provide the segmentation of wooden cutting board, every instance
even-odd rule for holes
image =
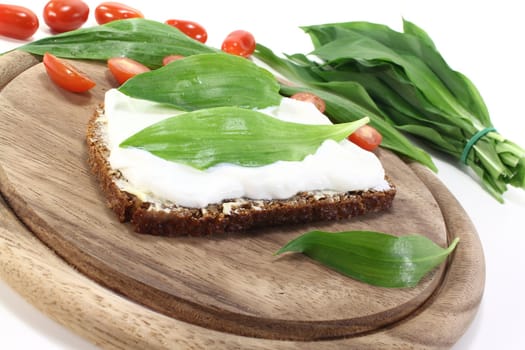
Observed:
[[[386,212],[338,222],[292,226],[219,236],[167,238],[135,234],[128,225],[120,224],[105,205],[103,196],[88,169],[85,141],[86,123],[105,92],[116,85],[104,64],[78,61],[73,63],[97,82],[97,87],[87,94],[73,94],[60,89],[50,81],[42,65],[29,54],[14,52],[0,58],[0,101],[0,190],[4,199],[0,203],[0,275],[32,303],[53,318],[104,348],[206,348],[295,349],[299,348],[422,349],[448,348],[463,334],[477,311],[484,289],[484,258],[478,236],[461,206],[432,173],[417,164],[407,164],[388,151],[380,150],[378,154],[398,189],[393,207]],[[362,229],[381,231],[398,235],[420,232],[444,247],[457,236],[461,242],[448,261],[430,274],[415,288],[391,289],[374,287],[340,275],[301,255],[272,256],[275,251],[291,239],[312,229],[335,231]]]

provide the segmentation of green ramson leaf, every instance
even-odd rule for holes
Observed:
[[[302,62],[306,61],[303,55],[287,56],[292,59],[284,59],[274,54],[272,50],[259,43],[257,43],[254,57],[269,65],[273,69],[279,73],[283,74],[286,78],[298,81],[299,82],[306,83],[314,81],[319,81],[320,78],[312,71],[310,69],[311,61],[309,65],[300,65],[297,61]]]
[[[80,29],[51,36],[23,45],[18,49],[43,56],[47,51],[59,57],[79,59],[106,60],[112,57],[128,57],[138,61],[151,68],[156,68],[162,66],[162,60],[166,55],[176,54],[186,56],[201,53],[209,53],[218,51],[190,38],[174,27],[161,23],[141,18],[113,21],[103,25]]]
[[[130,79],[118,89],[123,93],[132,97],[173,105],[180,109],[185,111],[222,106],[235,106],[247,108],[263,108],[280,104],[279,85],[275,77],[268,71],[259,67],[252,62],[242,57],[221,53],[210,53],[190,56],[173,62],[159,69],[141,74]]]
[[[413,35],[418,38],[421,42],[425,44],[429,47],[435,50],[436,50],[436,47],[433,41],[430,37],[424,30],[413,23],[404,19],[403,20],[403,31],[404,33]]]
[[[280,161],[300,161],[309,154],[313,154],[324,141],[330,139],[339,142],[361,126],[368,122],[368,118],[349,123],[330,125],[310,125],[285,122],[256,111],[235,107],[217,107],[185,113],[162,121],[146,128],[122,142],[119,146],[139,148],[148,151],[157,156],[167,160],[182,163],[202,170],[221,163],[229,163],[249,167],[261,166]]]
[[[391,288],[402,288],[416,286],[425,275],[443,262],[446,258],[455,248],[459,241],[459,237],[455,239],[448,248],[441,248],[429,239],[420,235],[410,235],[398,237],[379,232],[367,231],[352,231],[333,233],[318,231],[311,231],[289,242],[276,252],[276,256],[285,252],[300,252],[321,263],[341,273],[372,285]]]

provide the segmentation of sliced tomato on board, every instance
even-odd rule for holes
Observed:
[[[208,35],[204,27],[201,25],[195,22],[185,20],[173,19],[168,19],[165,23],[180,30],[182,32],[188,36],[200,42],[205,43],[207,40]]]
[[[74,30],[79,28],[87,21],[89,14],[89,6],[84,1],[78,0],[50,0],[45,6],[43,12],[43,17],[45,22],[53,32],[59,33]]]
[[[144,18],[144,16],[139,10],[118,2],[104,2],[95,7],[95,18],[98,24],[104,24],[116,20],[134,18]]]
[[[49,53],[45,53],[43,59],[43,63],[50,79],[57,85],[66,90],[77,93],[87,92],[97,84],[83,73],[69,63]]]
[[[224,40],[222,44],[221,48],[224,52],[244,57],[248,57],[252,55],[255,50],[256,42],[254,36],[249,32],[242,30],[237,30],[230,33]]]
[[[369,125],[363,125],[350,135],[348,137],[349,140],[365,150],[371,151],[377,148],[381,143],[382,139],[382,135],[373,127]]]
[[[107,64],[110,71],[120,85],[125,82],[129,79],[139,74],[150,71],[148,67],[132,59],[124,57],[115,57],[109,59]]]
[[[298,92],[289,97],[296,100],[298,100],[313,103],[318,110],[323,114],[326,108],[326,105],[323,99],[316,95],[312,93],[306,92]]]
[[[34,12],[25,7],[14,5],[0,4],[0,35],[21,40],[29,39],[37,30],[39,26],[38,18]]]

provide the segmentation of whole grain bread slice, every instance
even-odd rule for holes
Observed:
[[[111,168],[108,159],[109,151],[106,140],[106,130],[107,124],[102,106],[100,106],[89,121],[87,131],[88,159],[91,170],[98,180],[106,198],[107,206],[113,210],[121,222],[131,222],[136,232],[147,234],[172,236],[185,235],[205,235],[240,231],[286,224],[299,224],[316,221],[339,220],[388,209],[392,204],[396,191],[395,186],[389,181],[390,189],[379,191],[372,190],[368,191],[337,192],[329,191],[301,192],[290,198],[282,200],[254,200],[242,198],[234,198],[202,208],[191,208],[180,206],[175,203],[147,200],[124,190],[122,184],[127,181],[119,171]]]

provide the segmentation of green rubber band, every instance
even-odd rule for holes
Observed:
[[[461,161],[465,164],[466,164],[468,155],[471,149],[478,140],[482,137],[488,133],[497,130],[493,127],[488,127],[479,131],[468,141],[463,150],[461,157]]]

